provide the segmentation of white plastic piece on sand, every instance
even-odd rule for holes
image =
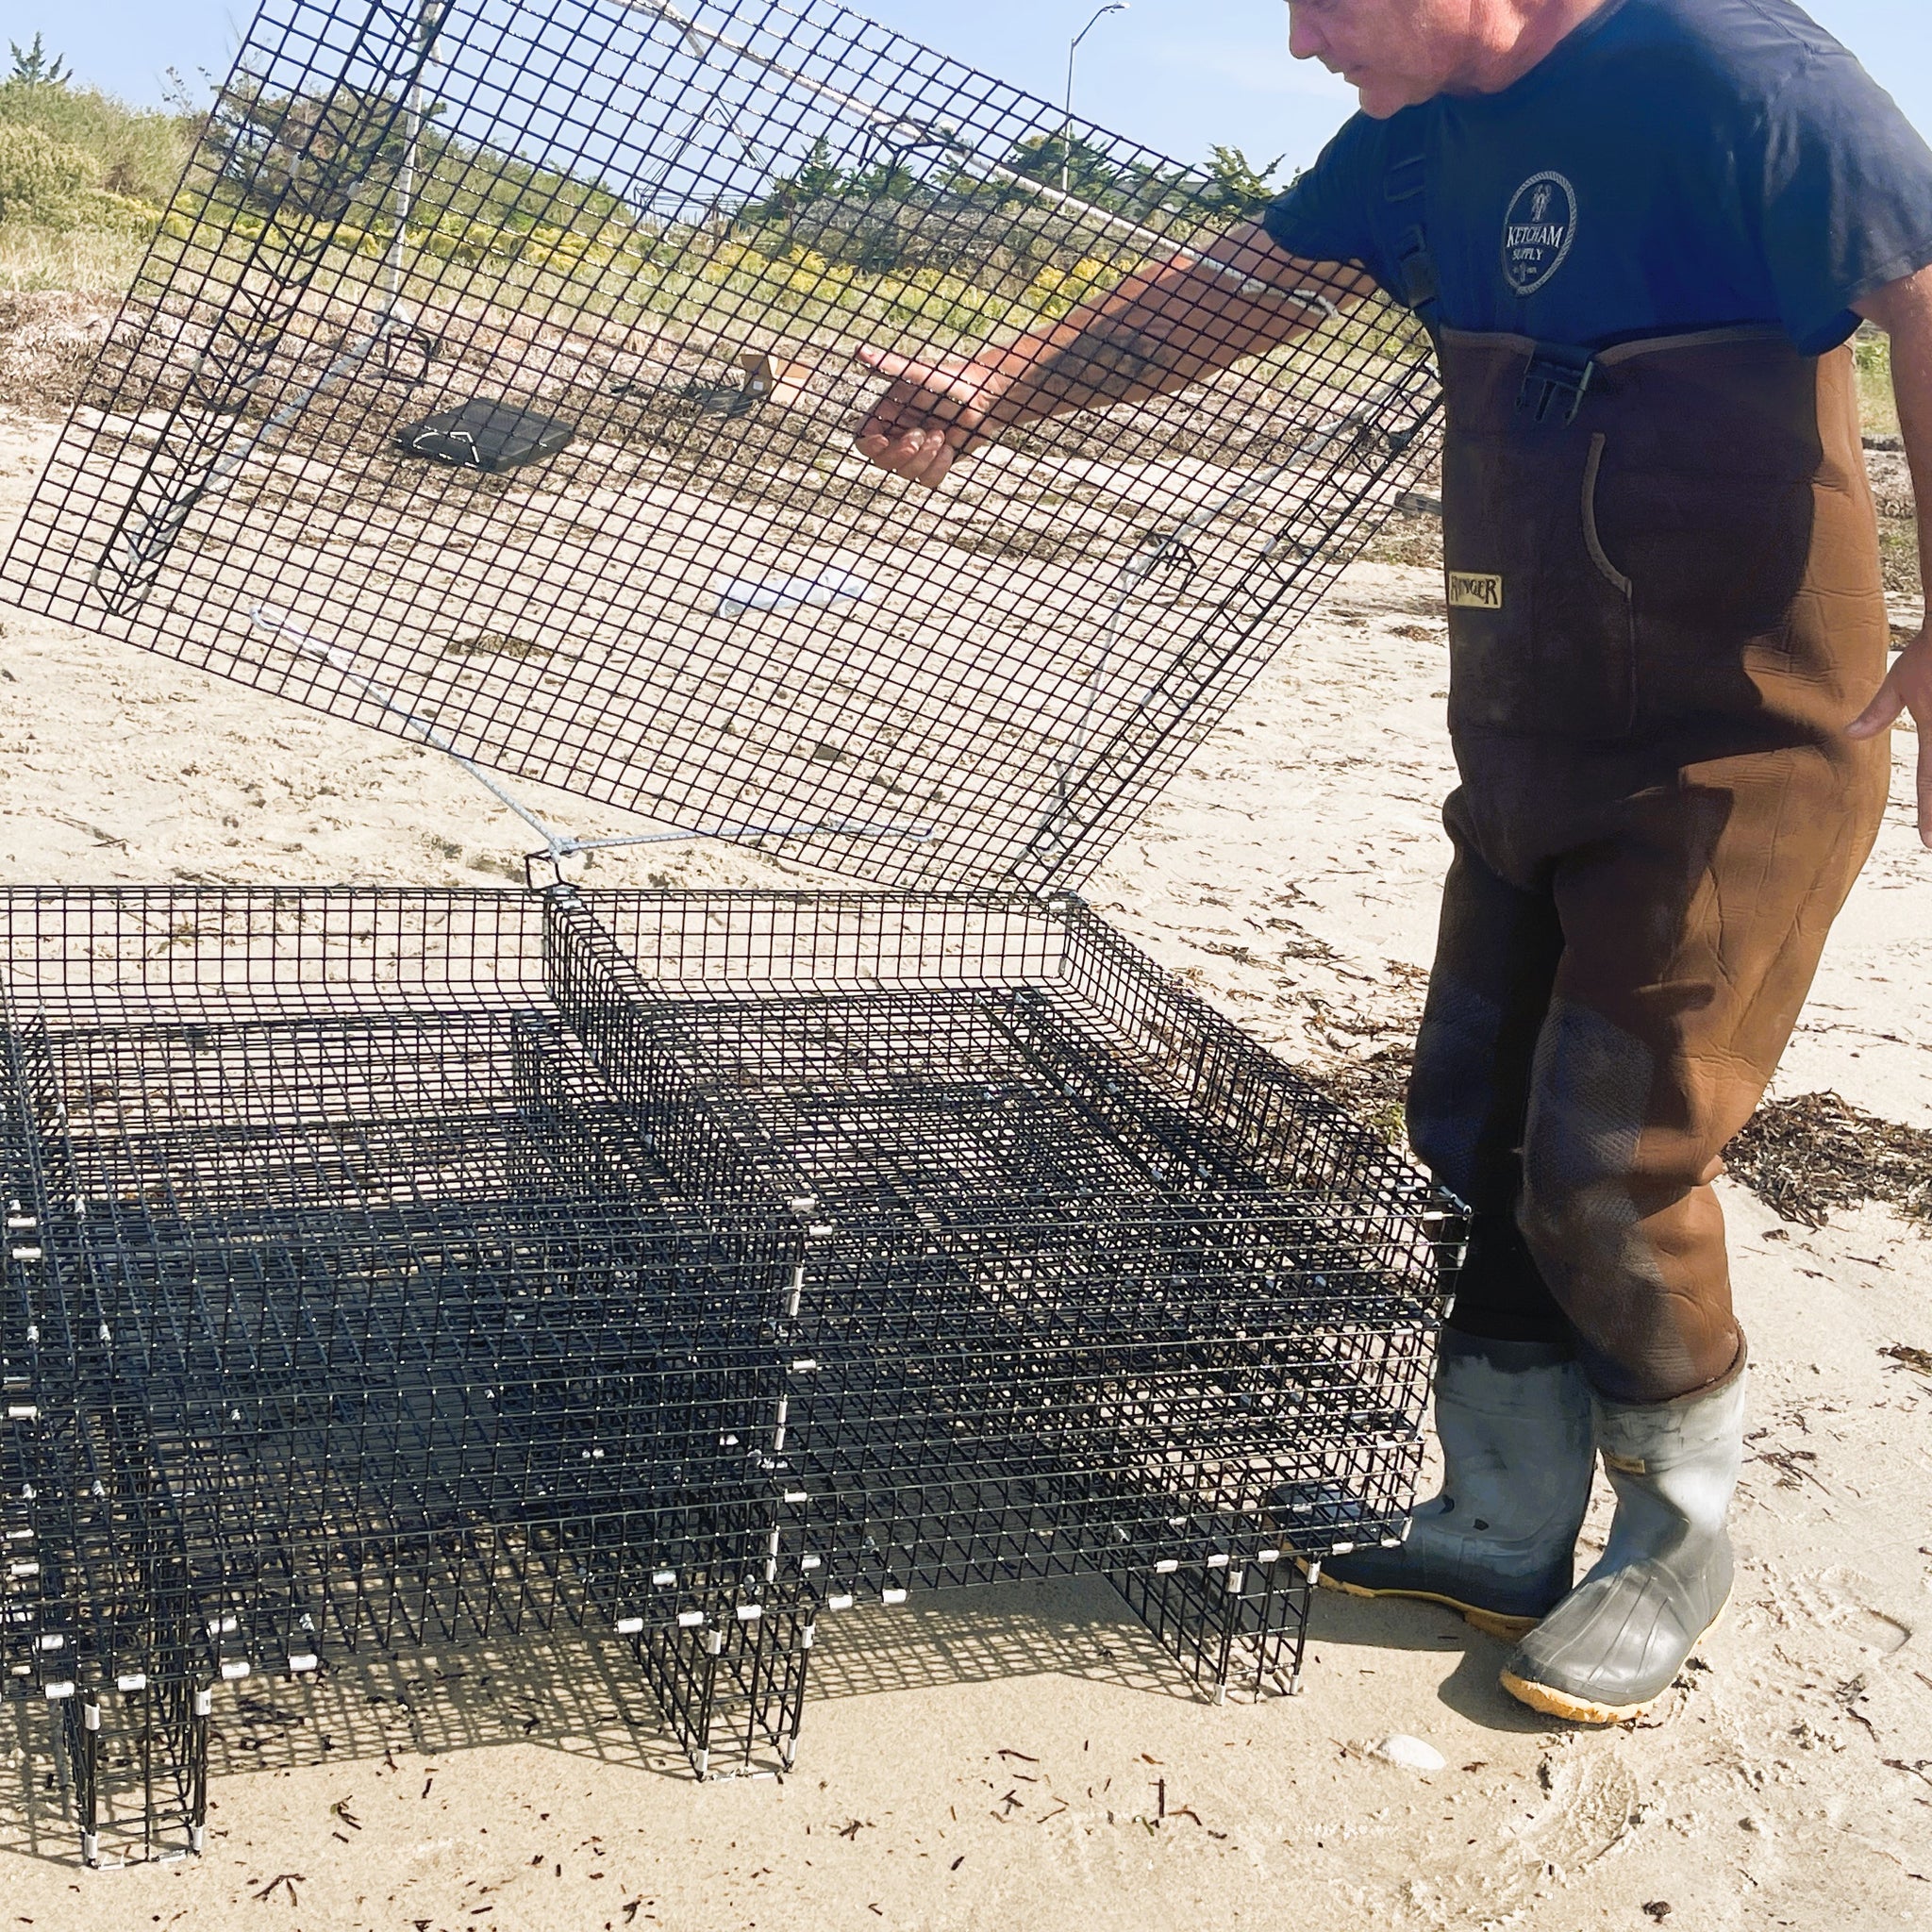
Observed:
[[[1424,1740],[1407,1734],[1393,1734],[1369,1745],[1367,1754],[1406,1769],[1424,1773],[1440,1771],[1445,1768],[1446,1760],[1441,1754]]]
[[[841,555],[809,565],[799,574],[729,578],[714,585],[719,615],[728,621],[755,611],[780,611],[868,600],[872,584],[856,569],[858,559]]]

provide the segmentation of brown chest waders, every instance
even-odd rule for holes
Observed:
[[[1789,1041],[1834,918],[1870,850],[1888,793],[1888,749],[1843,735],[1884,675],[1889,628],[1849,351],[1807,358],[1774,331],[1738,329],[1583,353],[1549,350],[1519,338],[1439,332],[1447,394],[1444,505],[1452,663],[1450,722],[1461,781],[1443,814],[1455,849],[1408,1108],[1410,1138],[1424,1161],[1476,1209],[1476,1232],[1453,1320],[1467,1334],[1542,1341],[1574,1330],[1592,1383],[1616,1402],[1661,1402],[1717,1380],[1739,1355],[1716,1179],[1724,1148],[1752,1114]]]

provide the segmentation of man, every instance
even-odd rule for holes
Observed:
[[[1309,325],[1291,294],[1316,263],[1354,263],[1429,325],[1445,377],[1444,526],[1452,658],[1450,725],[1462,783],[1444,808],[1454,855],[1407,1110],[1418,1155],[1475,1210],[1470,1258],[1443,1341],[1435,1404],[1446,1479],[1400,1546],[1340,1558],[1324,1579],[1355,1592],[1435,1598],[1516,1641],[1502,1682],[1536,1709],[1589,1723],[1633,1719],[1659,1697],[1724,1606],[1733,1576],[1725,1522],[1741,1456],[1746,1348],[1732,1313],[1716,1176],[1784,1051],[1833,920],[1873,842],[1888,791],[1887,730],[1906,708],[1932,731],[1932,626],[1886,666],[1889,629],[1847,341],[1861,314],[1890,332],[1900,415],[1932,552],[1932,154],[1852,58],[1789,0],[1290,0],[1291,50],[1346,76],[1363,108],[1263,220],[976,360],[929,368],[875,358],[895,380],[860,432],[859,447],[884,467],[929,485],[975,444],[1052,412],[1166,391]],[[1607,1549],[1574,1589],[1574,1554],[1599,1450],[1618,1503]],[[1932,747],[1921,736],[1919,829],[1932,844]]]

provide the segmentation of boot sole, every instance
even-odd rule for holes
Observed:
[[[1514,1643],[1535,1627],[1540,1619],[1496,1612],[1467,1604],[1441,1593],[1417,1590],[1369,1588],[1332,1577],[1324,1572],[1319,1578],[1319,1587],[1361,1599],[1391,1598],[1433,1603],[1455,1610],[1476,1630],[1507,1642]]]
[[[1605,1726],[1633,1722],[1644,1716],[1659,1699],[1656,1698],[1629,1706],[1610,1706],[1578,1698],[1523,1678],[1506,1670],[1499,1675],[1502,1688],[1520,1702],[1540,1713],[1577,1724]]]
[[[1506,1669],[1498,1677],[1502,1688],[1517,1700],[1540,1713],[1578,1724],[1605,1726],[1632,1723],[1643,1717],[1662,1699],[1663,1691],[1643,1702],[1625,1706],[1608,1705],[1575,1696],[1523,1677]],[[1718,1626],[1728,1606],[1728,1598],[1692,1645],[1692,1651]]]

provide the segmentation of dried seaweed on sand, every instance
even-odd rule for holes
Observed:
[[[1878,1200],[1917,1220],[1932,1222],[1932,1131],[1889,1123],[1856,1107],[1830,1091],[1796,1096],[1762,1107],[1726,1152],[1729,1172],[1784,1218],[1814,1228],[1824,1225],[1832,1210]]]

